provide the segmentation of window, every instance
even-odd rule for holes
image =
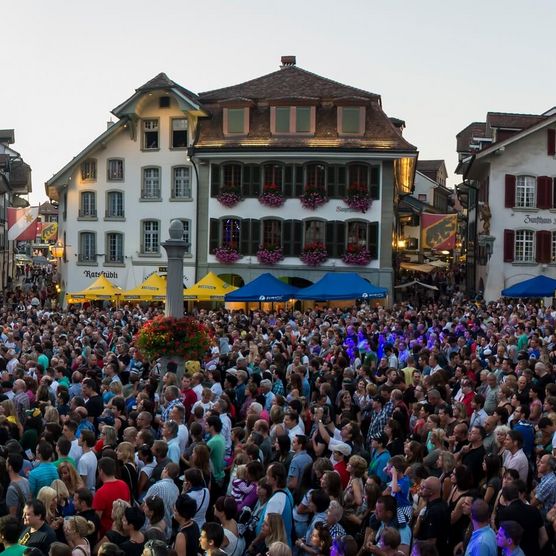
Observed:
[[[160,181],[160,168],[143,168],[143,185],[141,193],[141,199],[153,199],[158,200],[161,198]]]
[[[92,181],[96,180],[96,160],[92,159],[82,161],[81,168],[81,179],[84,181]]]
[[[181,167],[174,167],[173,170],[172,194],[172,198],[191,198],[190,168],[183,166]]]
[[[315,121],[315,107],[307,106],[290,107],[288,106],[279,106],[271,108],[271,129],[273,134],[309,134],[314,133]]]
[[[235,249],[239,249],[240,235],[240,219],[226,218],[221,221],[221,245],[231,247]]]
[[[422,193],[418,194],[418,200],[422,202],[427,202],[427,194],[420,194]]]
[[[535,197],[536,189],[536,178],[531,176],[517,176],[516,181],[516,193],[515,206],[521,208],[532,208],[536,207],[536,201]]]
[[[124,196],[123,192],[117,191],[109,191],[107,194],[107,199],[106,218],[124,218],[125,215],[124,210]]]
[[[283,179],[283,168],[281,165],[273,164],[266,164],[263,169],[263,186],[275,185],[282,189]]]
[[[163,97],[159,97],[159,108],[169,108],[170,106],[170,97],[168,96],[161,96]]]
[[[353,244],[366,247],[368,242],[367,235],[368,226],[367,222],[362,222],[357,221],[353,222],[348,222],[348,245]]]
[[[535,262],[534,241],[534,232],[529,230],[516,230],[515,235],[515,241],[514,262]]]
[[[147,220],[142,222],[142,230],[141,253],[146,254],[159,254],[160,250],[160,223],[156,220]]]
[[[338,130],[341,135],[362,135],[364,132],[364,119],[365,111],[363,107],[338,107]]]
[[[147,119],[143,121],[143,150],[155,150],[159,149],[159,123],[158,119]]]
[[[306,166],[306,173],[305,188],[316,188],[321,189],[325,187],[326,177],[326,167],[322,164],[310,164]]]
[[[173,148],[186,148],[188,145],[187,137],[188,129],[188,122],[186,118],[173,118],[172,121],[172,139],[171,143]]]
[[[241,187],[241,165],[235,164],[226,164],[223,169],[223,187],[233,189]]]
[[[322,221],[313,220],[309,220],[305,222],[305,235],[304,233],[305,244],[315,243],[316,242],[321,243],[325,243],[325,223]]]
[[[185,243],[187,244],[187,248],[186,252],[188,253],[190,252],[191,244],[191,222],[190,220],[182,219],[181,221],[183,225],[184,230],[182,238]]]
[[[247,108],[224,108],[224,134],[246,134],[248,131],[248,115],[249,113]]]
[[[556,232],[554,231],[552,232],[551,233],[551,254],[550,261],[552,264],[556,263]]]
[[[92,262],[96,263],[96,258],[97,254],[96,249],[96,234],[93,232],[81,232],[79,236],[79,245],[78,262]]]
[[[353,164],[348,167],[349,180],[348,185],[350,187],[362,187],[368,190],[368,184],[369,170],[368,166],[363,165],[359,164]]]
[[[124,163],[122,159],[109,159],[107,163],[107,179],[110,181],[120,181],[124,179]]]
[[[262,245],[265,247],[276,246],[280,247],[282,243],[282,222],[279,220],[264,220],[263,224]]]
[[[85,218],[96,218],[97,214],[96,205],[96,192],[82,192],[80,196],[80,206],[78,216]]]
[[[118,263],[123,264],[124,260],[123,243],[123,234],[119,233],[108,233],[106,237],[106,254],[105,259],[106,263]]]

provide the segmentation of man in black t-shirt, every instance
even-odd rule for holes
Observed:
[[[420,494],[426,502],[426,506],[420,511],[414,531],[416,540],[433,540],[440,556],[449,556],[448,540],[448,536],[450,529],[450,511],[445,501],[441,499],[441,481],[436,477],[428,477],[421,482]]]
[[[481,426],[473,426],[469,432],[469,444],[463,447],[457,456],[461,456],[461,463],[467,467],[471,471],[473,478],[473,486],[477,487],[483,475],[483,470],[482,466],[486,451],[483,445],[483,441],[486,436],[486,430]]]
[[[76,515],[80,516],[93,523],[95,527],[95,531],[87,536],[90,546],[94,547],[98,541],[98,536],[100,528],[100,519],[96,512],[92,507],[93,495],[87,488],[80,488],[75,492],[73,502],[74,500],[74,506],[76,510]]]
[[[46,509],[43,503],[36,499],[34,499],[25,505],[23,513],[23,520],[26,527],[18,540],[18,544],[39,549],[45,554],[48,554],[50,545],[57,540],[55,532],[46,522]]]

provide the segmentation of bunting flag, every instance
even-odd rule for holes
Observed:
[[[47,222],[42,224],[41,237],[41,241],[57,241],[58,224],[55,222]]]
[[[421,248],[432,250],[450,250],[455,249],[457,224],[457,214],[437,214],[423,213],[421,216]]]
[[[37,235],[37,227],[39,206],[34,207],[16,208],[8,207],[7,211],[8,223],[8,240],[35,240]]]

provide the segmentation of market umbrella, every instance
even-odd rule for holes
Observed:
[[[160,275],[153,273],[144,280],[141,284],[134,288],[123,292],[122,297],[124,300],[135,301],[166,301],[166,291],[167,287],[166,282],[166,278]]]
[[[319,281],[308,287],[301,290],[297,296],[297,299],[323,301],[344,300],[377,298],[385,298],[389,292],[386,288],[378,287],[370,283],[354,272],[329,272],[322,277]]]
[[[195,284],[184,290],[184,300],[207,301],[224,301],[225,295],[238,289],[237,288],[228,284],[212,272],[210,272]]]
[[[556,280],[547,276],[539,275],[539,276],[526,280],[520,282],[506,289],[502,290],[501,294],[503,297],[522,298],[533,298],[554,297],[556,289]]]
[[[67,303],[81,303],[85,301],[104,300],[112,301],[117,300],[123,292],[119,287],[108,280],[103,273],[81,292],[67,293]]]
[[[299,289],[280,280],[269,273],[263,273],[255,279],[242,287],[231,293],[226,295],[225,302],[248,302],[252,301],[267,302],[282,302],[297,297],[297,293]]]

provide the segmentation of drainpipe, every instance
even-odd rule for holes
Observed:
[[[195,173],[197,189],[196,196],[196,211],[195,234],[195,254],[194,277],[194,283],[198,282],[198,267],[199,245],[199,216],[200,210],[199,205],[200,189],[199,174],[197,166],[194,159],[195,153],[195,146],[199,138],[200,126],[198,121],[197,123],[194,140],[192,144],[187,150],[187,154],[193,167]]]

